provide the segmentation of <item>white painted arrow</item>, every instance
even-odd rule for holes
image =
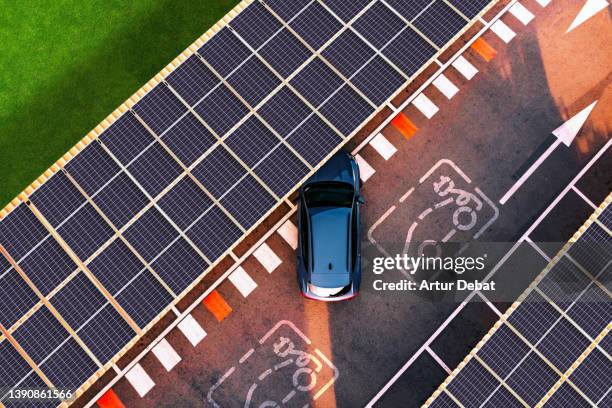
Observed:
[[[591,113],[597,102],[597,100],[576,114],[552,132],[557,138],[549,147],[529,168],[505,194],[499,201],[503,206],[510,198],[551,154],[558,146],[562,143],[569,147],[574,139],[577,135]]]
[[[566,32],[567,33],[586,21],[602,10],[608,7],[608,0],[587,0],[586,2],[579,12]]]

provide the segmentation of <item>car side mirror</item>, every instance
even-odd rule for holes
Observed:
[[[357,198],[357,203],[361,205],[364,205],[365,204],[365,200],[363,196],[362,195],[358,195]]]

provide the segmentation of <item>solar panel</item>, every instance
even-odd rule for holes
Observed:
[[[83,207],[72,217],[56,230],[68,245],[82,261],[87,259],[104,243],[114,234],[112,229],[96,211],[92,205],[88,203]]]
[[[70,338],[64,343],[46,360],[38,366],[43,372],[57,388],[65,388],[76,389],[94,374],[98,367],[95,363],[78,344],[74,339]]]
[[[52,399],[52,398],[41,400],[42,399],[35,400],[27,399],[11,400],[7,397],[2,402],[6,408],[57,408],[61,403],[59,399]],[[19,385],[19,389],[47,389],[48,387],[44,381],[34,372],[32,370]]]
[[[186,115],[163,135],[162,140],[185,166],[190,166],[208,150],[214,145],[217,139],[192,113]]]
[[[158,203],[159,207],[168,215],[177,226],[183,230],[187,229],[197,218],[213,205],[212,201],[200,187],[189,177],[184,177],[166,194],[162,198]]]
[[[467,406],[479,406],[500,384],[485,368],[474,359],[471,359],[463,369],[457,374],[458,381],[454,381],[449,384],[448,389],[461,403]]]
[[[282,196],[289,192],[299,181],[307,175],[309,168],[284,145],[280,145],[266,158],[255,168],[255,173],[261,178],[263,182],[271,188],[277,196]]]
[[[249,45],[255,49],[259,48],[265,42],[277,31],[283,26],[275,16],[271,13],[258,1],[255,1],[249,5],[231,21],[230,25]]]
[[[394,68],[379,56],[377,56],[358,72],[352,80],[356,87],[360,89],[365,94],[368,99],[376,104],[382,104],[395,93],[394,92],[406,82],[403,76]]]
[[[346,136],[350,135],[359,125],[363,121],[374,111],[373,107],[355,91],[349,87],[345,85],[320,108],[320,112],[343,134]]]
[[[365,39],[377,48],[381,49],[403,29],[407,27],[403,20],[396,14],[380,1],[378,1],[360,17],[356,21],[353,26]]]
[[[165,79],[171,87],[190,105],[194,105],[205,96],[216,86],[221,82],[217,77],[205,64],[197,55],[193,55],[188,58]]]
[[[259,109],[259,113],[264,120],[278,133],[284,138],[293,131],[311,112],[305,103],[292,91],[287,87],[283,87]]]
[[[42,185],[29,197],[31,201],[51,225],[56,227],[80,207],[86,200],[86,199],[79,191],[63,172],[59,171],[52,176],[49,180]]]
[[[423,13],[414,20],[414,25],[439,47],[443,46],[463,28],[467,23],[467,21],[441,0],[436,0],[433,4],[428,7]]]
[[[248,113],[248,108],[230,91],[228,87],[224,85],[220,85],[208,96],[193,108],[196,112],[216,133],[220,137],[224,136],[234,125]]]
[[[441,393],[430,406],[433,408],[459,408],[459,405],[455,403],[447,393]]]
[[[549,361],[562,372],[566,371],[590,344],[590,341],[581,333],[566,319],[561,319],[541,341],[537,347]]]
[[[145,195],[129,177],[126,173],[122,172],[116,177],[103,189],[93,198],[94,202],[109,219],[112,224],[119,230],[140,211],[146,206],[149,201]]]
[[[276,201],[251,175],[248,175],[243,179],[222,198],[220,202],[238,221],[245,229],[249,228],[270,209],[274,205]]]
[[[521,408],[525,406],[504,387],[500,386],[493,394],[489,399],[486,404],[483,405],[484,408],[496,408],[500,407],[509,408]]]
[[[406,74],[410,76],[414,74],[435,54],[436,50],[424,39],[411,29],[404,30],[383,49],[382,53],[392,62]]]
[[[312,3],[312,0],[294,0],[290,1],[282,0],[265,0],[264,3],[270,7],[282,20],[287,21],[291,20],[295,16],[310,3]]]
[[[519,396],[531,406],[536,405],[546,394],[559,379],[560,377],[538,356],[532,351],[526,358],[510,376],[506,382]]]
[[[172,302],[172,296],[151,274],[148,270],[144,270],[128,285],[115,295],[116,300],[141,328],[145,327],[149,323],[167,306]]]
[[[68,162],[65,168],[70,175],[77,183],[88,195],[92,196],[112,179],[121,170],[119,166],[103,148],[99,143],[95,142],[90,144],[85,148],[76,156]]]
[[[174,94],[165,83],[161,83],[146,94],[133,108],[133,109],[156,134],[160,135],[186,112],[187,108]]]
[[[234,157],[222,146],[218,146],[208,155],[191,172],[217,199],[222,195],[239,180],[246,171]]]
[[[334,40],[321,54],[336,67],[345,77],[349,78],[367,62],[374,55],[375,51],[371,48],[352,31],[344,31],[341,35]]]
[[[424,11],[432,2],[432,0],[413,0],[409,1],[401,0],[385,0],[391,7],[409,21],[411,21],[418,15]]]
[[[47,236],[48,232],[27,205],[20,203],[15,209],[0,221],[0,243],[8,252],[15,261],[19,261],[24,256],[45,237]]]
[[[208,264],[183,238],[180,238],[158,258],[151,266],[155,271],[170,287],[177,294],[182,292],[205,271]]]
[[[148,262],[152,260],[158,253],[172,242],[180,233],[164,218],[157,208],[152,207],[148,210],[131,226],[125,231],[124,236],[142,257]]]
[[[251,58],[240,67],[228,78],[228,82],[245,100],[252,108],[257,105],[280,84],[280,80],[275,76],[273,72],[269,69],[257,58]]]
[[[16,270],[10,269],[0,277],[0,323],[6,328],[10,328],[22,316],[38,303],[39,299],[35,293],[21,277]]]
[[[343,80],[329,67],[318,57],[309,62],[289,83],[310,103],[316,108],[320,106],[335,91],[343,85]]]
[[[484,345],[478,353],[478,356],[502,378],[506,378],[522,359],[526,356],[530,349],[528,345],[522,340],[506,325],[502,325]]]
[[[579,297],[577,301],[566,313],[583,329],[594,339],[612,320],[612,303],[609,296],[601,289],[597,285],[591,284],[587,289],[583,295]]]
[[[114,122],[108,129],[104,131],[100,137],[101,141],[120,162],[125,166],[129,164],[134,158],[138,156],[149,146],[155,141],[153,137],[131,112],[127,112]]]
[[[610,229],[612,228],[612,206],[608,205],[602,212],[598,218],[600,222],[601,222],[607,227]]]
[[[318,50],[334,36],[338,32],[342,29],[343,25],[328,11],[319,2],[315,1],[310,5],[298,16],[290,23],[290,27],[315,50]],[[311,29],[316,26],[315,30]]]
[[[587,396],[592,401],[599,401],[610,388],[610,378],[612,378],[612,364],[607,356],[595,348],[586,358],[580,366],[570,375],[569,380],[578,386]]]
[[[24,273],[28,276],[39,291],[45,296],[63,281],[70,274],[77,269],[77,266],[70,257],[54,239],[49,238],[45,240],[24,259],[19,264]]]
[[[47,307],[44,306],[39,309],[15,330],[11,335],[33,360],[37,365],[52,353],[51,352],[67,339],[70,335],[66,329],[61,324],[53,315]]]
[[[538,285],[538,288],[557,304],[561,309],[566,310],[577,296],[579,296],[592,280],[585,274],[571,261],[566,257],[561,257],[558,262],[554,265]]]
[[[14,387],[17,383],[31,371],[31,367],[7,339],[0,341],[0,385],[3,389],[3,393]]]
[[[360,12],[364,8],[373,1],[371,0],[353,0],[349,2],[342,0],[324,0],[323,2],[340,18],[345,22],[348,22]]]
[[[550,304],[545,301],[543,297],[534,291],[530,294],[510,316],[508,321],[526,337],[529,342],[535,344],[554,323],[559,319],[560,315]]]
[[[282,142],[255,116],[252,116],[224,141],[230,149],[239,156],[242,161],[252,168],[256,164],[277,145]]]
[[[243,44],[241,40],[231,32],[230,28],[224,27],[202,46],[197,52],[224,78],[229,74],[240,64],[252,55],[247,46]]]
[[[51,303],[72,329],[76,330],[83,325],[108,302],[105,297],[94,285],[84,273],[80,272],[73,278],[60,290],[51,298]]]
[[[454,6],[469,19],[474,18],[482,10],[489,4],[489,0],[448,0]]]
[[[547,402],[544,406],[548,408],[557,408],[574,407],[579,408],[586,407],[592,407],[592,405],[588,402],[576,391],[565,381],[555,392]]]
[[[295,131],[287,138],[287,142],[306,160],[313,166],[322,161],[324,157],[338,145],[342,142],[342,138],[326,124],[322,119],[315,115],[309,118]]]
[[[88,264],[88,268],[93,274],[112,295],[116,293],[129,282],[141,271],[146,267],[122,240],[116,239],[90,263]]]
[[[241,236],[242,232],[232,221],[227,215],[225,215],[219,207],[215,206],[208,211],[192,226],[186,232],[186,234],[204,254],[211,262],[217,259]]]
[[[285,79],[290,75],[309,58],[312,54],[308,48],[294,35],[288,29],[282,29],[265,45],[261,49],[259,53],[264,59],[269,64]]]
[[[160,144],[156,143],[148,149],[128,167],[127,171],[132,175],[151,197],[155,197],[183,172],[182,168],[174,159]]]
[[[594,276],[599,274],[612,258],[612,237],[602,228],[596,223],[592,223],[581,236],[578,241],[572,244],[567,253],[574,259],[584,268]]]

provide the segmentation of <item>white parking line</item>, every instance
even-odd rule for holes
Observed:
[[[378,133],[370,142],[370,145],[386,160],[393,156],[397,151],[394,145],[387,140],[382,133]]]
[[[151,378],[142,367],[140,364],[136,364],[130,371],[126,373],[125,377],[138,393],[140,397],[144,397],[155,385],[155,384]]]
[[[552,0],[536,0],[542,7],[546,7],[551,1]]]
[[[266,243],[264,243],[252,253],[258,261],[264,266],[268,273],[272,273],[282,262],[281,260],[272,250]]]
[[[462,56],[459,56],[451,65],[461,73],[466,79],[471,80],[479,71],[466,59]]]
[[[207,333],[193,317],[190,313],[177,325],[179,329],[185,336],[194,347],[203,339],[206,337]]]
[[[456,85],[449,80],[444,74],[441,74],[431,83],[449,100],[458,93],[459,89]]]
[[[292,249],[296,250],[298,245],[298,235],[297,237],[298,232],[296,227],[291,220],[287,220],[281,227],[277,229],[277,233],[290,245]]]
[[[164,337],[152,350],[153,353],[168,372],[181,361],[181,358],[168,341]]]
[[[501,20],[497,20],[489,29],[498,36],[502,40],[506,43],[509,43],[516,35],[516,33]]]
[[[524,6],[520,3],[516,1],[509,10],[510,13],[520,21],[523,25],[527,25],[535,16]]]
[[[240,265],[235,270],[228,278],[232,283],[245,298],[257,287],[257,284]]]
[[[424,115],[430,120],[440,109],[423,93],[421,93],[412,101],[413,105]]]
[[[375,172],[374,168],[367,163],[363,158],[361,155],[358,154],[354,156],[359,167],[361,180],[365,183]]]

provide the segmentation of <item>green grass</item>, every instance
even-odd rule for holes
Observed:
[[[135,0],[127,2],[111,0],[92,2],[69,0],[47,0],[16,2],[0,0],[0,125],[0,208],[10,201],[101,121],[239,2],[235,0]]]

